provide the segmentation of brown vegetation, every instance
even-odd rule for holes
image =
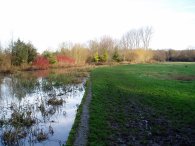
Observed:
[[[56,97],[52,97],[54,98],[50,98],[48,101],[48,104],[53,105],[62,105],[63,104],[63,100],[61,99],[57,99]]]
[[[195,75],[179,75],[172,77],[177,80],[184,81],[191,81],[195,80]]]
[[[39,133],[38,132],[37,139],[39,141],[43,141],[47,139],[48,138],[47,134],[42,131]]]

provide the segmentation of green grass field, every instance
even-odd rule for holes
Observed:
[[[168,63],[166,64],[146,64],[128,65],[98,68],[92,71],[91,75],[92,85],[92,101],[90,107],[89,131],[88,145],[92,146],[115,145],[150,145],[154,144],[165,145],[195,145],[195,63]]]

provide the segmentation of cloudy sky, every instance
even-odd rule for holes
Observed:
[[[19,38],[27,42],[30,41],[37,47],[40,52],[46,49],[56,49],[62,41],[63,42],[68,41],[84,43],[91,39],[98,38],[104,35],[109,35],[115,38],[119,38],[127,31],[133,28],[138,28],[144,26],[152,26],[154,30],[152,41],[150,47],[157,49],[167,48],[180,49],[184,49],[190,46],[195,46],[195,0],[0,0],[0,41],[3,46],[6,46],[13,35],[14,39]]]

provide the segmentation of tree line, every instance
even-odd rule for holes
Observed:
[[[3,48],[0,44],[0,70],[8,70],[15,67],[26,67],[32,66],[34,61],[36,60],[37,56],[45,58],[48,60],[49,64],[53,65],[58,64],[56,55],[62,55],[70,57],[75,59],[75,64],[104,64],[112,62],[130,62],[139,63],[152,62],[161,61],[159,62],[168,61],[191,61],[189,62],[195,61],[195,50],[191,48],[186,50],[174,50],[170,49],[164,50],[153,50],[149,48],[153,33],[152,27],[145,27],[137,29],[132,29],[127,32],[119,39],[114,39],[109,36],[104,36],[99,39],[95,39],[91,40],[84,44],[76,43],[64,42],[60,44],[58,50],[54,51],[45,50],[43,53],[39,54],[31,42],[25,43],[19,39],[15,41],[11,41],[8,48]]]

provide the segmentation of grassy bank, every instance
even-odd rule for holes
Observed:
[[[124,144],[129,145],[150,145],[154,144],[165,145],[195,145],[195,91],[194,93],[195,85],[195,64],[191,63],[171,63],[167,64],[129,65],[112,67],[98,68],[91,72],[92,88],[92,99],[90,107],[90,118],[89,125],[90,131],[88,145],[98,146],[109,145],[120,145]]]

